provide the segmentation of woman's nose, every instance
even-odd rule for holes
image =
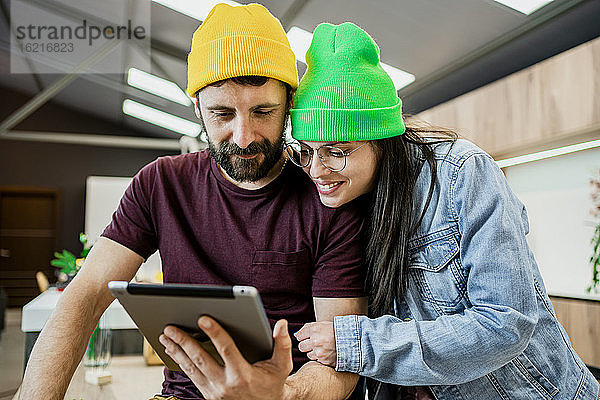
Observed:
[[[309,175],[313,178],[318,178],[325,175],[328,175],[331,171],[325,167],[315,152],[308,167],[309,169]]]

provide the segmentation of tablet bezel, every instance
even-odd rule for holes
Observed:
[[[179,365],[164,352],[164,346],[157,340],[167,325],[174,325],[188,332],[199,341],[205,349],[214,355],[216,351],[210,342],[202,342],[201,336],[205,336],[197,325],[198,318],[203,315],[209,315],[225,328],[232,337],[244,357],[251,363],[271,357],[273,348],[272,331],[257,289],[251,286],[226,286],[179,284],[139,284],[122,281],[110,281],[108,286],[113,296],[117,298],[169,370],[180,371]]]

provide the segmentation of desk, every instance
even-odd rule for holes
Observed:
[[[23,307],[22,313],[21,330],[24,332],[40,332],[56,307],[62,293],[54,288],[50,288],[42,293]],[[105,314],[109,329],[137,329],[136,325],[118,301],[114,300],[108,308]]]
[[[113,357],[107,369],[112,373],[112,383],[102,386],[96,386],[85,382],[85,370],[87,369],[80,364],[75,372],[65,396],[65,400],[81,399],[90,400],[119,400],[123,399],[134,400],[147,400],[156,394],[160,393],[164,379],[163,372],[163,366],[146,366],[142,356],[138,355],[130,356],[117,356]],[[14,395],[13,400],[18,399],[18,392]]]
[[[40,333],[50,316],[56,307],[62,293],[54,288],[50,288],[38,296],[23,307],[22,312],[21,330],[26,333],[25,356],[25,365],[26,365],[32,348]],[[118,301],[114,300],[104,313],[107,320],[108,327],[113,330],[112,341],[112,354],[131,354],[142,353],[143,338],[137,329],[136,325]]]

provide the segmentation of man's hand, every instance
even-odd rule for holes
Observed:
[[[293,334],[299,342],[299,350],[307,353],[307,358],[335,368],[337,361],[337,357],[335,336],[334,323],[329,321],[315,322],[305,324],[297,333]]]
[[[206,399],[274,399],[281,400],[284,396],[284,384],[293,367],[291,350],[292,346],[291,339],[287,330],[287,321],[279,320],[273,329],[274,345],[273,355],[270,359],[251,364],[246,361],[239,351],[230,335],[213,319],[207,316],[202,316],[198,321],[198,325],[211,340],[224,363],[223,367],[188,334],[173,326],[167,326],[159,339],[164,346],[166,352],[181,368],[198,388]]]

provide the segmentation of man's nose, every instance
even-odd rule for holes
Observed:
[[[238,146],[243,149],[249,146],[253,142],[255,141],[256,137],[251,126],[249,119],[241,116],[239,116],[236,120],[233,132],[233,136],[232,141]]]

